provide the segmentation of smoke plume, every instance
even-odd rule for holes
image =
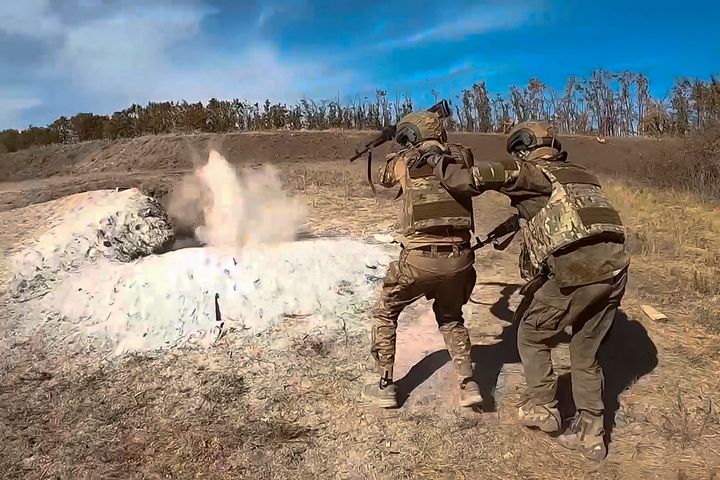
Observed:
[[[239,175],[223,156],[215,150],[211,150],[206,164],[196,169],[193,174],[185,177],[171,194],[168,203],[168,213],[178,228],[192,228],[197,240],[209,246],[227,249],[241,248],[245,246],[294,240],[299,228],[305,219],[306,209],[300,202],[287,196],[275,168],[268,166]]]

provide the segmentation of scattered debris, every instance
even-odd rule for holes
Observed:
[[[396,242],[395,238],[391,235],[387,234],[373,234],[373,238],[376,242],[381,243],[394,243]]]
[[[641,305],[640,307],[644,314],[650,319],[654,321],[660,322],[664,322],[668,320],[667,316],[663,313],[657,310],[653,307],[648,305]]]

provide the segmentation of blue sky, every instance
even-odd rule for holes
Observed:
[[[210,98],[293,101],[304,95],[316,99],[370,94],[380,87],[391,94],[409,92],[424,105],[431,103],[432,88],[451,98],[475,82],[485,79],[491,91],[505,91],[511,84],[525,84],[533,75],[558,88],[569,75],[584,76],[596,68],[640,70],[650,78],[653,93],[663,96],[677,76],[706,78],[720,72],[720,44],[715,33],[720,3],[715,1],[611,0],[604,1],[546,0],[466,1],[292,0],[260,1],[193,0],[0,0],[0,129],[47,124],[59,116],[82,112],[111,113],[132,104],[156,100],[205,101]]]

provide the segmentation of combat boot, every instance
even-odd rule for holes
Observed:
[[[607,447],[605,443],[603,417],[602,415],[594,415],[585,411],[580,411],[569,428],[557,438],[557,442],[562,446],[569,449],[578,451],[588,459],[598,462],[602,461],[607,455]]]
[[[382,379],[365,385],[360,397],[376,406],[383,408],[396,408],[398,405],[396,395],[396,388],[394,383]]]
[[[520,423],[525,426],[531,428],[537,428],[546,433],[552,434],[558,432],[561,427],[561,416],[555,402],[550,404],[536,405],[530,401],[519,407],[518,414]]]
[[[462,382],[460,386],[461,391],[460,394],[460,407],[470,407],[482,404],[483,400],[478,384],[474,381],[469,379]]]

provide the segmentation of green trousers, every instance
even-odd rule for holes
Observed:
[[[577,408],[599,416],[604,410],[602,398],[603,376],[597,357],[599,347],[612,325],[617,310],[624,294],[627,280],[627,267],[612,278],[605,281],[571,288],[560,288],[552,278],[547,279],[524,303],[526,307],[519,313],[520,319],[518,330],[518,348],[528,386],[528,394],[535,404],[548,404],[556,401],[557,380],[551,360],[551,349],[560,333],[569,326],[573,329],[570,344],[570,355],[573,399]]]

